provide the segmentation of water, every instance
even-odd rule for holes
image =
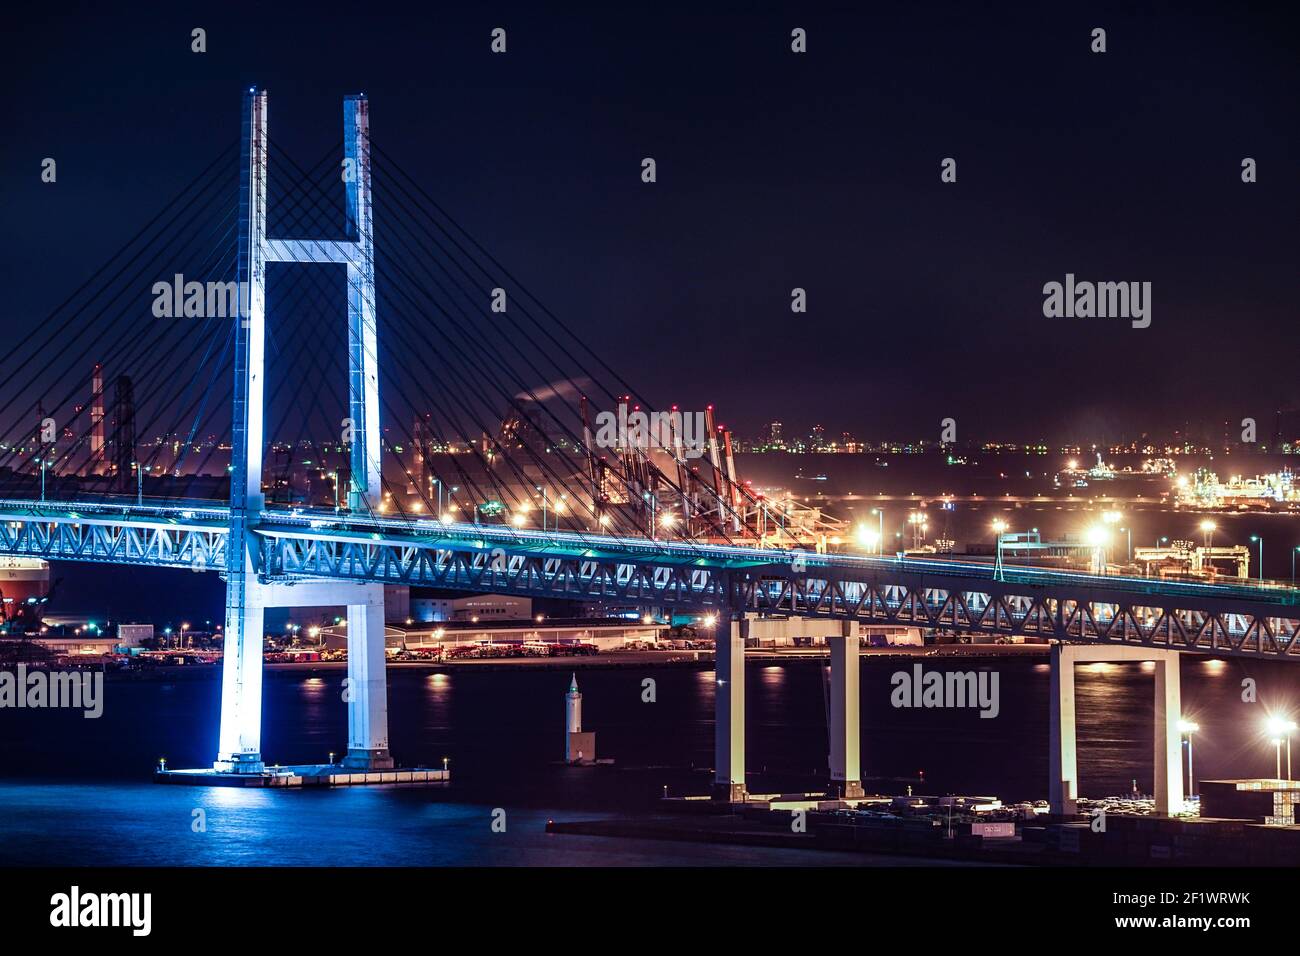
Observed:
[[[157,786],[147,778],[160,755],[174,767],[207,765],[215,752],[220,683],[214,670],[195,670],[167,680],[110,679],[100,720],[60,711],[0,710],[0,864],[363,865],[517,864],[602,865],[855,862],[861,858],[794,851],[546,835],[546,819],[591,819],[652,810],[665,785],[673,795],[708,790],[713,744],[713,672],[703,667],[648,666],[579,670],[586,725],[596,731],[599,756],[617,758],[616,768],[568,768],[560,765],[566,671],[521,667],[440,671],[403,667],[390,668],[391,746],[405,764],[450,762],[454,780],[447,789],[370,789],[295,792]],[[922,660],[926,667],[990,668],[999,672],[1000,715],[982,720],[975,710],[897,710],[889,705],[890,674],[913,663],[873,658],[862,664],[862,760],[868,791],[902,793],[910,779],[917,793],[993,794],[1008,800],[1045,797],[1048,673],[1041,659]],[[1184,713],[1202,727],[1194,745],[1197,778],[1272,775],[1274,749],[1260,736],[1265,706],[1286,710],[1296,703],[1293,670],[1276,663],[1188,658],[1183,663]],[[751,790],[800,789],[823,783],[828,745],[820,664],[804,661],[770,664],[754,661],[747,671],[747,748]],[[1153,675],[1140,664],[1080,666],[1077,676],[1081,793],[1094,796],[1151,789]],[[341,668],[267,669],[263,753],[282,763],[318,761],[343,748],[346,735]],[[1241,678],[1257,678],[1260,704],[1241,702]],[[495,835],[489,826],[494,808],[506,810],[507,832]],[[656,703],[642,703],[642,680],[656,680]],[[190,829],[196,807],[206,812],[207,833]]]

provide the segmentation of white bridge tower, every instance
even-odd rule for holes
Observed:
[[[349,739],[345,767],[382,770],[394,766],[388,748],[383,585],[332,581],[268,582],[259,577],[260,545],[254,531],[263,513],[262,474],[264,439],[266,264],[345,265],[348,278],[349,410],[351,441],[351,480],[347,503],[354,512],[369,512],[381,500],[380,443],[368,103],[362,94],[344,100],[345,158],[341,177],[345,185],[348,239],[267,238],[267,92],[252,88],[244,95],[239,222],[238,276],[241,299],[237,316],[229,537],[227,541],[227,587],[221,717],[216,770],[237,773],[262,773],[261,718],[264,612],[267,607],[347,605],[349,653],[348,684]]]

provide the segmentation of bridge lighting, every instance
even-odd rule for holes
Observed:
[[[714,614],[708,614],[703,620],[704,627],[711,628],[717,625],[717,616]]]
[[[1206,519],[1201,521],[1199,527],[1205,536],[1205,547],[1212,547],[1213,532],[1218,528],[1214,520]]]
[[[520,513],[515,513],[511,518],[512,525],[516,527],[521,527],[525,524],[526,520],[525,516]]]
[[[601,514],[598,519],[598,523],[602,528],[607,526],[610,522],[609,515],[605,514]]]
[[[672,528],[676,522],[676,517],[672,512],[667,512],[660,516],[659,522],[660,526],[666,529]]]
[[[440,517],[441,524],[447,525],[451,524],[453,519],[451,513],[448,511],[444,511]]]

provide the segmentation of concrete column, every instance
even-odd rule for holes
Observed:
[[[1049,731],[1049,805],[1052,814],[1074,814],[1076,809],[1078,773],[1077,766],[1074,676],[1074,649],[1069,645],[1056,643],[1051,646],[1050,669]]]
[[[830,701],[830,776],[833,790],[842,797],[851,799],[863,796],[860,771],[860,686],[858,621],[843,621],[843,635],[829,637],[831,682]]]
[[[720,624],[716,638],[715,765],[714,796],[719,800],[738,801],[745,799],[744,733],[745,729],[744,684],[744,649],[750,622],[747,618],[741,617],[732,621],[728,630]]]
[[[1183,806],[1183,784],[1181,734],[1179,728],[1181,708],[1179,653],[1170,651],[1157,651],[1155,675],[1154,732],[1154,780],[1155,812],[1162,815],[1170,815],[1181,811]]]
[[[263,663],[264,610],[254,571],[232,572],[228,577],[218,755],[213,765],[216,771],[260,774],[264,768],[260,748]]]
[[[386,769],[394,766],[389,750],[387,722],[387,701],[383,585],[369,585],[362,589],[365,593],[365,603],[351,603],[347,605],[349,658],[348,665],[349,690],[348,707],[349,741],[344,766],[361,769]]]

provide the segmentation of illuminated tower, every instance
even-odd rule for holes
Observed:
[[[237,254],[240,306],[235,317],[234,398],[232,433],[230,519],[226,549],[227,584],[221,714],[216,771],[257,774],[264,770],[260,746],[265,608],[345,604],[348,624],[348,751],[343,764],[351,769],[382,769],[394,766],[388,751],[383,585],[309,580],[294,585],[262,579],[260,545],[254,533],[265,505],[262,483],[264,436],[266,269],[271,262],[310,268],[346,268],[349,411],[351,430],[351,475],[346,504],[354,511],[368,512],[380,504],[380,442],[368,107],[365,95],[345,97],[343,176],[347,238],[271,238],[267,237],[268,93],[252,87],[244,97],[240,161],[239,228]]]

